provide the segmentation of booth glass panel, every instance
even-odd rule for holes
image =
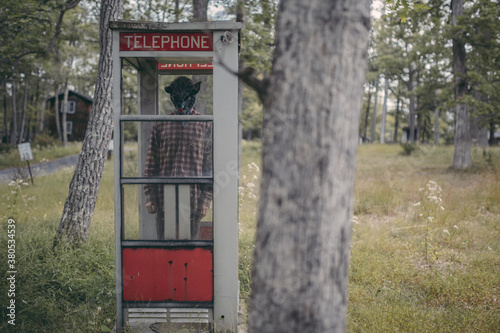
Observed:
[[[160,121],[156,122],[148,121],[123,121],[121,126],[124,139],[122,147],[122,158],[121,177],[145,177],[149,178],[166,177],[212,177],[213,155],[213,129],[212,122],[192,121]]]
[[[121,88],[122,92],[122,110],[121,114],[126,115],[134,115],[138,114],[138,73],[136,69],[127,61],[123,61],[122,76],[122,84]]]
[[[213,218],[212,203],[213,193],[211,184],[177,184],[152,183],[148,184],[127,184],[122,186],[123,200],[123,220],[124,232],[123,236],[125,240],[200,240],[209,241],[213,240]]]

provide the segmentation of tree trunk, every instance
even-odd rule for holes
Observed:
[[[488,147],[488,132],[486,116],[484,112],[480,112],[475,105],[474,112],[472,117],[471,130],[471,136],[472,142],[476,144],[483,149]],[[477,89],[474,94],[475,99],[484,103],[488,103],[488,98],[482,93]]]
[[[62,138],[61,127],[60,118],[59,111],[60,113],[59,100],[59,84],[57,83],[54,84],[55,99],[54,103],[55,111],[55,118],[57,134],[60,142],[62,142]]]
[[[69,90],[68,83],[69,79],[67,77],[66,79],[64,89],[63,101],[62,106],[62,120],[61,124],[62,128],[63,147],[67,147],[67,134],[68,136],[67,129],[67,123],[66,125],[67,120],[67,116],[68,96]]]
[[[495,136],[496,126],[495,122],[491,121],[489,125],[489,144],[491,145],[495,144]]]
[[[414,144],[416,140],[415,135],[415,102],[414,87],[415,89],[413,82],[411,75],[410,74],[410,79],[407,85],[408,86],[409,100],[409,132],[410,130],[409,137],[409,142]]]
[[[39,119],[38,128],[38,133],[43,133],[44,129],[45,119],[45,115],[47,108],[48,110],[48,105],[47,101],[49,97],[50,85],[47,81],[46,86],[44,98],[42,104],[42,108],[40,109],[39,116],[38,121]]]
[[[193,22],[203,22],[207,21],[207,14],[208,0],[193,0]],[[207,79],[206,75],[193,75],[192,78],[194,82],[201,81],[200,91],[198,92],[198,96],[203,96],[207,94]],[[206,114],[206,104],[198,102],[197,107],[197,111],[203,114]]]
[[[369,84],[368,89],[368,98],[366,110],[365,115],[364,127],[363,136],[363,142],[366,142],[367,140],[367,132],[369,116],[370,107],[371,99],[371,88]]]
[[[434,115],[434,144],[437,145],[438,145],[439,141],[439,111],[437,106],[436,104]]]
[[[111,96],[112,88],[112,33],[108,26],[110,20],[118,20],[123,14],[123,0],[103,0],[101,4],[100,19],[100,53],[95,91],[91,114],[80,154],[70,186],[68,196],[65,203],[63,213],[55,238],[55,245],[59,240],[64,239],[70,242],[86,241],[89,235],[89,229],[92,215],[94,210],[109,143],[113,130],[113,124]]]
[[[207,12],[208,0],[193,0],[193,21],[196,22],[202,22],[207,21]]]
[[[457,32],[453,39],[453,68],[455,87],[455,98],[457,103],[455,107],[455,136],[454,140],[455,146],[453,164],[453,168],[458,169],[464,169],[472,167],[471,150],[471,140],[469,110],[468,105],[463,100],[468,91],[467,82],[466,57],[465,44],[461,32]],[[451,4],[452,8],[452,25],[457,27],[459,17],[463,15],[463,0],[452,0]]]
[[[7,92],[6,83],[4,80],[4,90],[3,107],[4,111],[3,124],[4,128],[3,133],[4,137],[2,139],[2,143],[7,143],[8,142],[7,140],[9,136],[8,129],[8,119],[7,100]]]
[[[395,119],[394,132],[393,139],[394,143],[397,143],[398,141],[398,134],[399,120],[400,108],[400,104],[401,100],[399,96],[398,95],[397,102],[395,115]]]
[[[13,148],[16,148],[17,140],[17,105],[16,101],[17,97],[16,92],[16,85],[14,79],[12,82],[12,119],[10,135],[11,144]]]
[[[354,171],[368,42],[370,0],[339,1],[310,0],[306,4],[300,0],[280,1],[272,74],[262,97],[264,108],[263,143],[263,167],[252,287],[251,308],[249,316],[249,332],[344,332],[346,324],[347,281],[350,246]]]
[[[27,75],[25,78],[25,86],[23,100],[23,104],[21,118],[20,131],[18,141],[19,144],[24,142],[25,129],[26,125],[26,118],[28,99],[28,86],[29,80]]]
[[[376,116],[377,111],[378,93],[379,86],[378,77],[376,83],[374,106],[373,113],[373,114],[371,122],[371,135],[370,140],[373,144],[375,142],[376,120],[377,114]]]
[[[388,93],[389,87],[389,83],[386,77],[385,80],[384,98],[381,125],[381,130],[380,143],[383,144],[385,143],[385,127],[386,123],[387,105]]]

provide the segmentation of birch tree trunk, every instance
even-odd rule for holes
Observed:
[[[347,280],[350,246],[354,171],[368,42],[370,0],[307,1],[289,0],[280,2],[272,74],[266,84],[267,89],[261,95],[264,107],[263,144],[263,168],[249,322],[249,332],[344,332],[346,322]]]
[[[82,148],[69,189],[69,193],[65,203],[61,220],[54,241],[55,245],[59,240],[64,239],[70,242],[86,241],[89,235],[89,228],[96,201],[103,170],[107,155],[107,151],[113,128],[112,106],[111,102],[112,82],[112,33],[108,26],[110,20],[118,20],[123,14],[123,0],[103,0],[101,4],[100,19],[100,53],[95,91],[91,114],[83,143]]]
[[[457,32],[453,39],[453,68],[455,87],[455,98],[457,102],[455,109],[455,131],[454,144],[455,146],[453,164],[453,168],[458,169],[464,169],[472,167],[471,150],[470,118],[468,105],[462,100],[468,92],[467,82],[466,57],[465,44],[461,32]],[[459,17],[463,15],[463,0],[452,0],[451,4],[452,10],[452,25],[457,27]]]

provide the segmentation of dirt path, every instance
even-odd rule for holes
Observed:
[[[73,155],[51,161],[38,163],[31,166],[33,178],[55,172],[61,168],[66,167],[70,167],[75,166],[79,155]],[[4,184],[8,183],[16,178],[20,170],[16,168],[12,168],[8,169],[0,170],[0,184]],[[23,172],[30,177],[26,163],[22,169],[21,167],[22,172]]]

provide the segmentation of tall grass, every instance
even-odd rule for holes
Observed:
[[[484,154],[479,148],[473,151],[474,168],[468,171],[456,171],[450,168],[454,147],[423,146],[411,156],[402,156],[398,146],[371,145],[359,147],[355,193],[355,212],[349,290],[348,331],[353,332],[495,332],[500,326],[500,242],[500,151],[497,147]]]
[[[409,156],[402,156],[400,147],[395,145],[366,145],[359,148],[356,179],[349,289],[348,332],[495,332],[500,326],[500,242],[500,150],[496,148],[484,153],[480,150],[473,150],[474,169],[464,172],[450,169],[453,153],[453,147],[424,146]],[[6,253],[8,217],[16,220],[16,330],[20,332],[100,332],[110,330],[115,319],[113,164],[107,163],[104,174],[88,242],[76,248],[60,247],[52,250],[52,240],[57,228],[73,170],[65,169],[52,175],[37,178],[35,185],[0,186],[0,251]],[[244,141],[241,161],[239,259],[240,295],[245,305],[249,299],[260,175],[260,143]],[[11,332],[6,315],[7,293],[2,289],[0,296],[0,332]],[[442,209],[429,198],[428,187],[431,180],[439,186]],[[0,264],[0,274],[6,281],[7,263],[2,254]]]
[[[7,218],[13,218],[16,222],[16,291],[15,295],[16,313],[16,327],[8,324],[7,310],[5,306],[10,300],[3,288],[0,297],[2,308],[0,312],[0,332],[98,332],[105,331],[113,326],[115,318],[113,202],[112,169],[111,163],[107,163],[91,228],[91,234],[88,242],[76,248],[61,246],[53,249],[52,244],[68,191],[68,187],[74,168],[66,168],[52,175],[37,178],[35,185],[0,186],[1,209],[0,234],[0,247],[3,254],[7,252]],[[7,261],[2,254],[0,264],[0,274],[5,282],[7,275]]]

